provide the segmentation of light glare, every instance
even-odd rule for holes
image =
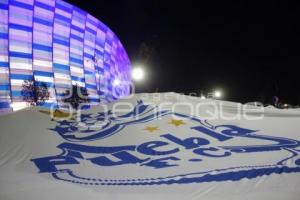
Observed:
[[[113,82],[113,86],[119,86],[120,84],[120,80],[119,79],[115,79]]]
[[[132,76],[133,80],[138,81],[140,81],[144,79],[144,70],[142,68],[138,67],[136,69],[135,67],[132,71]]]
[[[217,98],[221,98],[222,97],[222,93],[219,91],[215,91],[214,93],[214,97]]]

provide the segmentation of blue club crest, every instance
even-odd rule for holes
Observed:
[[[258,134],[259,130],[253,130],[228,124],[212,125],[205,120],[179,113],[175,113],[168,110],[160,110],[152,106],[146,105],[139,100],[133,110],[126,114],[117,116],[111,111],[103,113],[82,114],[80,122],[66,120],[57,122],[57,126],[51,130],[57,133],[65,141],[56,147],[62,151],[62,154],[32,159],[41,173],[49,173],[56,179],[74,183],[90,185],[137,185],[180,184],[228,181],[238,181],[244,178],[250,179],[265,175],[300,172],[299,144],[298,140],[280,137],[275,137],[263,134]],[[138,144],[134,143],[118,145],[89,145],[90,141],[103,141],[107,138],[118,137],[127,138],[122,131],[130,127],[144,125],[146,129],[132,129],[138,131],[143,131],[149,134],[157,134],[153,140],[146,139],[138,140]],[[93,170],[108,168],[112,170],[121,169],[129,172],[136,167],[145,168],[153,172],[137,178],[130,177],[115,177],[113,172],[111,177],[95,177]],[[153,122],[163,122],[172,128],[163,131],[159,126],[153,126]],[[186,131],[185,138],[177,134],[173,134],[171,130],[180,130],[176,128],[182,128],[181,131]],[[221,165],[213,164],[208,168],[203,168],[201,163],[219,163],[220,160]],[[252,163],[251,159],[262,157],[267,159]],[[92,168],[81,167],[81,163],[87,163]],[[238,140],[240,145],[232,145],[233,140]],[[162,177],[160,170],[166,170]]]
[[[82,142],[103,139],[107,137],[111,136],[121,131],[125,127],[132,124],[141,123],[145,123],[152,120],[157,119],[165,115],[170,114],[169,111],[156,111],[157,108],[148,105],[144,105],[142,101],[138,101],[137,104],[132,111],[124,115],[119,116],[115,116],[111,110],[107,112],[102,112],[94,114],[81,114],[79,122],[75,121],[69,121],[65,120],[61,121],[58,121],[58,125],[53,129],[49,129],[56,132],[64,139],[68,141]]]

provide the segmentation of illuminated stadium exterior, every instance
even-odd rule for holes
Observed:
[[[127,54],[118,38],[109,28],[96,18],[76,7],[70,4],[60,0],[0,0],[0,110],[10,110],[13,104],[23,101],[21,93],[24,80],[34,80],[38,83],[42,82],[46,83],[51,94],[49,99],[45,105],[51,105],[59,103],[57,100],[71,85],[78,85],[87,88],[91,102],[108,102],[130,93],[130,86],[131,82],[130,73],[131,66]]]

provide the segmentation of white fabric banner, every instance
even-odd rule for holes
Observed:
[[[0,117],[0,200],[7,200],[52,200],[56,199],[89,200],[103,199],[108,200],[124,199],[129,200],[154,199],[171,200],[196,199],[215,200],[220,199],[233,200],[258,199],[299,200],[300,189],[300,112],[295,110],[280,110],[273,108],[256,107],[222,101],[208,100],[171,93],[141,94],[106,105],[100,106],[78,113],[70,118],[54,115],[54,120],[46,112],[35,108],[6,115]]]

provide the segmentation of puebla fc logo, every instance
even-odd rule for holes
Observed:
[[[267,135],[258,130],[254,130],[229,124],[221,124],[213,125],[203,119],[165,110],[159,110],[155,107],[145,104],[139,100],[133,110],[125,115],[117,116],[111,111],[104,113],[82,114],[80,122],[73,120],[58,121],[56,127],[51,129],[64,140],[56,147],[62,152],[58,155],[49,155],[32,159],[32,161],[39,170],[39,173],[47,173],[56,179],[73,183],[89,185],[141,185],[180,184],[229,181],[238,181],[244,178],[250,179],[265,175],[300,172],[299,144],[298,140],[280,137],[275,137]]]

